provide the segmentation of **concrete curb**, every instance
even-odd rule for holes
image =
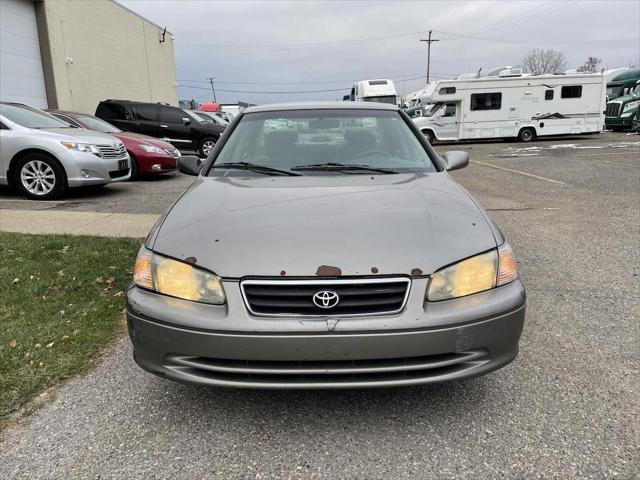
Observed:
[[[16,210],[0,209],[0,231],[37,234],[58,234],[91,235],[109,237],[125,237],[138,238],[145,237],[160,215],[150,214],[130,214],[87,212],[71,212],[32,210]]]

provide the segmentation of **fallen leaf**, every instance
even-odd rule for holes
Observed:
[[[40,348],[41,346],[41,344],[40,343],[36,343],[35,346],[35,348]]]
[[[110,284],[114,282],[114,277],[110,277],[107,279],[107,283]]]
[[[62,248],[61,252],[64,253],[68,252],[68,251],[71,247],[70,245],[66,245]]]
[[[102,276],[100,276],[95,279],[96,284],[97,283],[103,283],[104,281]]]
[[[59,270],[61,271],[58,271],[58,276],[61,277],[65,276],[65,272],[63,270]]]
[[[18,278],[14,278],[14,281],[13,279],[12,284],[15,284],[19,282],[21,280]]]
[[[16,339],[12,339],[9,343],[10,348],[16,348],[17,344],[17,340]]]
[[[70,338],[69,335],[64,335],[62,338],[62,340],[65,340]]]
[[[47,344],[46,347],[47,348],[52,348],[54,346],[54,342],[51,342]]]
[[[43,367],[44,364],[41,360],[38,364],[39,367]]]
[[[119,291],[115,293],[114,292],[114,296],[119,297],[123,295],[123,291]]]

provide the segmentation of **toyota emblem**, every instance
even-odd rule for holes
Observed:
[[[333,291],[319,291],[313,295],[312,299],[314,304],[318,307],[324,309],[329,309],[335,307],[339,301],[339,297],[337,293]]]

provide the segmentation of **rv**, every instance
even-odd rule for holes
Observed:
[[[600,132],[603,128],[605,103],[605,80],[602,74],[514,76],[512,70],[505,76],[458,80],[444,80],[436,83],[429,98],[422,99],[426,103],[432,103],[431,107],[412,120],[430,141],[439,140],[455,141],[468,139],[516,137],[522,141],[530,141],[539,136],[590,133]]]
[[[373,102],[386,103],[396,105],[397,103],[397,93],[393,81],[384,79],[375,79],[373,80],[365,80],[359,81],[351,88],[350,100],[356,101]]]

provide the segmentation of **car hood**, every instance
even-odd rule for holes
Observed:
[[[496,240],[484,212],[446,172],[429,174],[364,175],[288,177],[280,176],[248,177],[200,177],[176,203],[149,238],[150,247],[158,253],[195,263],[224,277],[235,278],[246,276],[310,276],[326,274],[345,275],[398,274],[419,275],[432,273],[442,267],[470,256],[496,247]]]
[[[111,145],[115,142],[119,142],[114,136],[96,131],[79,128],[55,128],[53,129],[38,129],[33,131],[41,134],[46,134],[53,139],[57,138],[63,141],[71,141],[94,144],[107,145]]]
[[[160,148],[173,150],[175,147],[171,144],[165,141],[156,138],[141,134],[130,132],[119,132],[117,133],[111,134],[126,143],[130,141],[154,145]]]

